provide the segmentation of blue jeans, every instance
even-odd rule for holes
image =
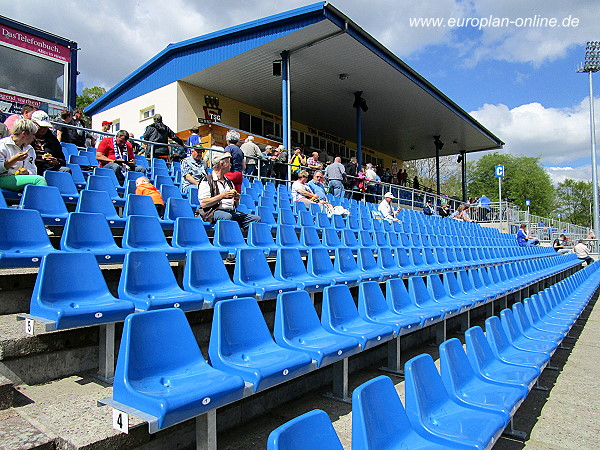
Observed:
[[[114,171],[118,181],[120,185],[123,185],[125,178],[122,171],[121,172],[121,168],[120,164],[116,163],[112,163],[104,164],[103,166],[104,168],[108,168]],[[146,172],[145,168],[141,166],[135,165],[134,171],[137,172],[145,173]]]
[[[342,197],[344,192],[344,188],[343,183],[339,180],[329,180],[329,185],[332,195],[335,197],[341,198]]]
[[[247,164],[246,167],[243,172],[244,175],[251,176],[255,175],[256,169],[256,165],[254,164]]]
[[[215,221],[220,220],[233,220],[237,222],[242,230],[248,229],[250,223],[255,222],[260,222],[261,218],[256,215],[239,212],[235,210],[216,210],[213,217]]]

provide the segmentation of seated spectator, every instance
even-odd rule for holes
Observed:
[[[565,235],[561,234],[558,238],[553,241],[553,247],[557,253],[569,253],[569,249],[566,248],[567,244],[568,246],[568,241]]]
[[[207,175],[206,164],[203,158],[203,154],[204,150],[202,148],[192,147],[190,156],[187,157],[181,161],[181,191],[186,194],[192,186],[198,186],[199,184]]]
[[[38,126],[38,130],[32,143],[36,154],[36,158],[35,163],[37,167],[37,173],[43,174],[46,170],[66,172],[71,172],[70,168],[66,167],[66,162],[62,147],[56,137],[48,130],[51,126],[50,120],[48,115],[45,111],[38,110],[33,113],[31,120]]]
[[[517,242],[519,246],[532,246],[540,244],[538,239],[534,237],[528,235],[526,232],[527,224],[521,224],[519,230],[516,235]]]
[[[308,172],[305,170],[301,170],[298,174],[298,178],[292,185],[291,191],[292,195],[292,200],[301,202],[305,204],[308,209],[309,207],[309,203],[314,202],[325,203],[317,194],[313,193],[309,186],[307,184],[308,176]]]
[[[31,120],[27,119],[18,119],[13,123],[12,135],[4,138],[0,140],[0,188],[8,189],[14,191],[22,191],[27,184],[41,185],[46,186],[46,180],[41,176],[37,175],[37,168],[35,164],[35,151],[31,144],[35,138],[35,134],[38,130],[38,126]]]
[[[232,181],[224,176],[229,173],[231,168],[231,154],[227,152],[214,152],[212,158],[212,165],[213,171],[199,183],[198,197],[200,202],[199,214],[205,222],[213,223],[219,220],[233,220],[237,222],[243,230],[246,230],[251,222],[260,222],[260,217],[256,215],[243,213],[236,210],[239,203],[240,194],[236,190]]]
[[[400,208],[394,209],[391,204],[394,198],[394,196],[391,192],[387,192],[384,196],[378,207],[378,210],[382,215],[384,219],[398,221],[396,216],[400,213]]]
[[[448,205],[447,202],[442,202],[440,206],[438,206],[438,215],[439,213],[440,217],[445,218],[449,216],[450,214],[450,210]]]
[[[590,248],[586,245],[582,239],[580,239],[574,248],[574,251],[579,259],[585,261],[587,265],[591,264],[595,261],[591,258],[590,253]]]
[[[426,215],[433,215],[434,213],[434,208],[432,207],[431,200],[427,199],[426,203],[423,208],[423,213]]]
[[[147,177],[140,177],[136,179],[136,189],[135,194],[140,195],[147,195],[151,197],[159,215],[162,219],[164,216],[165,208],[164,201],[161,194],[155,186],[151,183]]]
[[[145,169],[135,163],[135,158],[132,146],[130,142],[128,142],[129,134],[126,130],[119,130],[115,137],[107,137],[101,140],[96,156],[100,167],[108,168],[114,171],[121,186],[124,181],[127,170],[134,170],[137,172],[145,173]]]
[[[323,182],[324,178],[323,174],[320,170],[316,170],[313,175],[313,179],[308,182],[307,185],[313,193],[317,195],[321,200],[326,200],[326,188]]]
[[[451,219],[460,220],[468,222],[472,222],[467,212],[467,206],[463,205],[460,205],[457,210],[448,217]]]
[[[345,167],[341,163],[341,157],[336,157],[333,163],[328,166],[325,171],[325,176],[329,184],[330,191],[333,196],[341,198],[344,193],[344,181],[346,178],[346,171]]]
[[[16,120],[21,119],[31,119],[33,113],[37,108],[30,104],[26,104],[22,106],[21,115],[15,114],[11,115],[7,117],[4,123],[7,129],[6,134],[0,137],[6,137],[11,135],[14,124]]]

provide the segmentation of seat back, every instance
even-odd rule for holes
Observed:
[[[160,192],[163,199],[166,204],[168,200],[168,199],[173,198],[179,199],[183,199],[183,197],[179,188],[173,185],[163,184],[160,187]]]
[[[87,189],[92,190],[98,190],[107,192],[113,201],[120,198],[117,192],[116,187],[114,181],[110,178],[106,176],[90,175],[87,180]]]
[[[159,218],[157,210],[151,197],[147,195],[141,195],[131,194],[127,197],[125,205],[124,216],[130,216],[134,215],[143,216],[149,216]]]
[[[405,363],[405,376],[406,408],[407,416],[416,418],[410,422],[417,423],[419,417],[426,417],[433,416],[428,420],[434,420],[435,415],[439,414],[438,409],[443,403],[450,400],[431,355],[426,353],[416,356]]]
[[[413,305],[403,280],[400,278],[393,278],[386,281],[386,295],[385,297],[388,308],[393,311],[400,311],[404,307]]]
[[[445,341],[439,346],[440,362],[440,371],[443,382],[448,392],[459,391],[468,385],[471,380],[475,377],[474,371],[470,364],[461,342],[456,338],[452,338]]]
[[[312,247],[319,247],[323,246],[318,234],[317,229],[314,225],[312,226],[307,225],[302,227],[300,234],[300,240],[301,244],[309,248]]]
[[[359,247],[359,243],[356,237],[356,236],[355,232],[349,229],[342,229],[342,242],[344,246],[351,248],[357,248]]]
[[[193,291],[202,290],[208,286],[231,285],[231,279],[220,254],[216,249],[195,249],[188,252],[185,265],[183,279],[183,288],[187,291]]]
[[[465,340],[468,360],[473,368],[474,369],[482,372],[484,368],[491,364],[495,359],[493,352],[487,339],[482,329],[478,326],[475,326],[468,329],[465,333]]]
[[[279,224],[277,228],[276,239],[277,244],[283,247],[291,247],[295,248],[302,247],[298,239],[295,229],[293,225],[289,225]]]
[[[267,224],[271,226],[275,226],[278,222],[276,221],[272,210],[265,206],[258,206],[257,209],[257,215],[261,218],[261,222],[265,224]]]
[[[304,209],[305,210],[301,209],[298,213],[298,224],[302,227],[315,227],[315,224],[313,216],[311,212]],[[299,203],[301,202],[297,202],[295,203]]]
[[[168,245],[165,236],[157,217],[133,215],[128,217],[123,236],[122,244],[123,248],[136,249],[149,248],[156,247],[163,248]]]
[[[375,281],[365,281],[359,285],[358,304],[358,309],[360,317],[372,318],[378,315],[389,312],[384,295],[380,288],[379,283]]]
[[[357,264],[351,249],[342,247],[335,249],[334,268],[340,273],[354,276],[358,274],[360,271]]]
[[[319,277],[324,277],[326,278],[334,273],[334,268],[327,249],[323,248],[309,248],[308,252],[307,269],[308,273],[312,274]]]
[[[352,398],[352,446],[356,449],[371,449],[386,448],[392,443],[398,443],[409,444],[403,442],[404,437],[413,430],[405,410],[397,393],[393,383],[389,377],[381,375],[362,384],[353,391]]]
[[[216,246],[232,249],[239,247],[245,247],[247,246],[238,223],[232,220],[218,220],[215,224],[215,230],[213,243]]]
[[[379,267],[371,249],[360,247],[357,251],[357,260],[358,266],[361,270],[371,272],[378,272]]]
[[[307,272],[299,251],[293,248],[280,248],[277,252],[277,256],[275,266],[275,273],[277,278],[283,279],[287,279],[299,276],[306,276]]]
[[[329,328],[337,328],[355,319],[359,318],[358,312],[351,293],[347,285],[325,286],[323,293],[323,299],[321,317],[322,324]]]
[[[111,179],[115,187],[116,187],[120,186],[115,173],[112,169],[106,168],[95,167],[93,173],[94,176],[100,176],[107,177]]]
[[[303,290],[293,291],[280,293],[277,297],[274,327],[274,335],[276,342],[281,342],[287,340],[294,340],[296,337],[308,334],[316,330],[323,330],[319,318],[308,293]]]
[[[0,208],[0,251],[5,252],[11,252],[27,250],[54,251],[39,212],[35,210],[29,209]]]
[[[141,293],[159,293],[171,290],[181,290],[178,284],[168,259],[165,253],[160,251],[131,251],[126,254],[118,289],[120,297],[126,298],[125,292],[134,295]]]
[[[77,185],[81,185],[85,186],[87,182],[86,181],[80,166],[78,164],[68,163],[65,166],[72,170],[71,171],[71,175],[73,180]]]
[[[49,186],[53,186],[57,187],[62,195],[71,196],[73,200],[79,197],[79,193],[75,184],[73,178],[71,174],[67,172],[63,172],[57,171],[47,170],[44,172],[44,176]]]
[[[195,218],[194,213],[188,201],[182,198],[170,197],[166,202],[166,207],[164,217],[169,220],[175,220],[178,218],[189,218],[194,219],[200,221],[200,220]]]
[[[108,193],[104,191],[90,190],[85,189],[80,192],[80,198],[76,208],[76,212],[96,213],[100,213],[104,215],[106,219],[120,219]]]
[[[249,284],[263,282],[274,281],[274,278],[262,249],[254,248],[244,248],[237,251],[233,278],[235,283]]]
[[[376,246],[371,235],[369,231],[363,230],[362,230],[358,232],[358,240],[360,245],[364,247],[368,247],[372,248]]]
[[[69,214],[61,237],[60,244],[61,250],[68,251],[76,251],[89,249],[108,250],[116,247],[115,241],[105,216],[99,213],[94,213],[74,212]]]
[[[342,246],[342,243],[338,235],[337,231],[333,228],[324,228],[322,233],[323,235],[323,243],[326,247],[333,248],[337,248]]]
[[[45,186],[29,184],[25,186],[20,202],[19,207],[21,209],[31,209],[36,210],[43,216],[49,216],[62,217],[66,218],[68,212],[62,197],[58,188],[53,186]]]
[[[271,432],[268,438],[267,445],[267,450],[317,450],[321,449],[342,450],[343,448],[329,417],[324,411],[316,409],[295,418],[282,425]]]
[[[248,245],[263,248],[267,253],[270,247],[274,246],[275,243],[272,235],[270,226],[264,223],[260,222],[254,222],[250,223],[249,227],[247,241],[248,239]]]
[[[391,248],[387,247],[381,247],[377,249],[377,263],[380,268],[386,270],[393,270],[397,271],[399,268],[393,256]]]

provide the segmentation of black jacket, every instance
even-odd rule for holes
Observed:
[[[147,126],[142,139],[161,144],[168,144],[168,139],[171,139],[180,145],[184,145],[183,141],[167,126],[162,123],[156,123],[156,122]],[[169,151],[167,145],[154,145],[154,155],[168,155]],[[146,152],[146,156],[150,156],[150,148]]]

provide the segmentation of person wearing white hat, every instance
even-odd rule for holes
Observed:
[[[400,213],[400,208],[394,209],[391,204],[394,196],[391,192],[387,192],[384,196],[381,202],[378,207],[379,212],[381,213],[384,219],[389,220],[393,220],[397,221],[398,220],[396,216]]]
[[[67,172],[71,173],[71,169],[66,166],[66,160],[60,143],[56,137],[49,129],[52,125],[49,116],[45,111],[39,110],[32,113],[31,120],[38,126],[38,130],[35,135],[32,145],[36,153],[35,165],[39,174],[43,174],[46,170]]]

